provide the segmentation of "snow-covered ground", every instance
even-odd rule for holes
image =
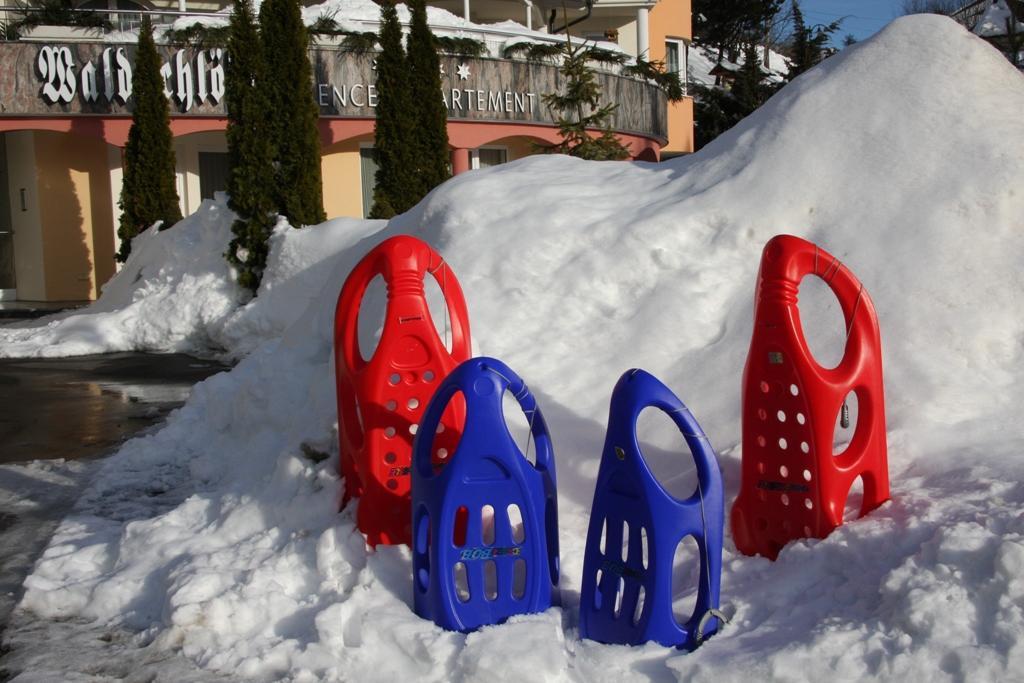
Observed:
[[[51,621],[58,637],[109,658],[109,643],[88,633],[136,633],[128,642],[149,652],[179,652],[205,670],[249,680],[602,681],[645,680],[1022,680],[1024,674],[1024,311],[1020,304],[1024,281],[1024,79],[999,53],[946,18],[915,16],[902,19],[790,83],[759,111],[697,154],[660,164],[586,162],[564,157],[536,157],[456,177],[390,224],[342,219],[299,231],[282,225],[274,236],[269,274],[258,297],[247,304],[219,257],[228,244],[230,219],[221,203],[211,203],[170,231],[140,237],[131,260],[92,308],[34,328],[0,329],[4,354],[46,355],[132,348],[207,349],[245,357],[235,369],[202,382],[162,431],[127,443],[99,472],[28,578],[20,613]],[[661,378],[688,404],[718,449],[730,505],[739,485],[739,383],[751,329],[752,295],[761,247],[780,231],[805,236],[840,257],[864,283],[880,315],[884,353],[892,501],[822,540],[790,543],[776,562],[741,556],[726,537],[721,601],[732,623],[691,655],[657,646],[615,647],[579,640],[577,612],[583,545],[611,388],[624,369],[641,366]],[[461,281],[469,303],[475,351],[503,359],[529,382],[549,422],[558,461],[563,606],[466,635],[445,632],[413,615],[410,555],[406,547],[366,549],[349,510],[336,514],[338,491],[331,329],[336,294],[353,264],[381,238],[402,232],[418,235],[439,249]],[[643,417],[640,427],[648,458],[672,491],[687,494],[693,474],[666,419]],[[815,353],[835,360],[844,332],[836,301],[812,280],[801,285],[802,316]],[[74,657],[36,659],[26,681],[66,677]]]

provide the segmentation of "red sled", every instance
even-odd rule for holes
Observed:
[[[889,498],[889,488],[880,337],[875,308],[862,285],[840,261],[809,241],[782,234],[770,240],[764,248],[755,296],[754,330],[743,378],[742,415],[742,476],[740,493],[731,510],[731,530],[738,550],[747,555],[760,554],[774,560],[786,542],[801,538],[823,538],[842,523],[846,498],[857,476],[862,478],[864,494],[860,514],[864,515]],[[807,275],[819,276],[837,296],[846,322],[847,340],[843,358],[834,369],[823,368],[812,356],[803,334],[797,302],[799,282]],[[834,456],[833,439],[836,422],[849,392],[855,392],[859,414],[852,440],[842,453]]]
[[[413,439],[422,414],[437,386],[457,365],[471,356],[467,306],[460,285],[444,260],[425,241],[402,235],[387,239],[368,253],[353,269],[342,288],[335,313],[334,340],[340,452],[339,467],[345,482],[343,502],[359,496],[357,524],[371,546],[411,542],[410,468]],[[368,284],[379,274],[387,286],[387,303],[382,335],[371,358],[363,359],[358,344],[358,315]],[[437,429],[433,455],[436,468],[442,466],[458,441],[465,417],[465,403],[460,397],[450,403]],[[451,328],[451,353],[437,333],[424,293],[424,277],[434,277],[443,293]]]

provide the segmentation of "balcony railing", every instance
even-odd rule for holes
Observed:
[[[169,26],[177,24],[177,29],[192,25],[189,19],[222,21],[226,25],[230,16],[227,11],[215,12],[206,12],[167,10],[143,10],[94,9],[90,10],[68,9],[63,12],[59,20],[52,23],[44,20],[40,25],[89,29],[68,18],[77,15],[83,16],[89,14],[105,18],[110,22],[112,31],[127,33],[137,31],[144,16],[149,16],[154,26]],[[563,35],[551,35],[523,27],[522,31],[496,28],[468,23],[464,25],[435,23],[430,25],[435,34],[475,38],[486,43],[493,56],[500,56],[500,48],[508,43],[523,40],[555,44],[565,40]],[[44,8],[9,6],[0,6],[0,23],[9,26],[28,15],[45,13],[50,11]],[[364,31],[377,32],[380,23],[376,20],[356,19],[342,19],[347,26],[359,26]],[[28,33],[19,39],[33,40],[32,34]],[[0,32],[0,39],[12,39],[4,32]],[[492,44],[498,44],[498,50],[493,49]],[[319,43],[330,42],[320,39]]]

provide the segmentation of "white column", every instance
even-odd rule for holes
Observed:
[[[463,7],[464,17],[468,22],[470,19],[470,0],[463,0]]]
[[[107,144],[108,168],[110,178],[111,202],[113,218],[114,240],[114,252],[116,253],[120,250],[121,240],[117,233],[117,229],[119,225],[120,212],[119,203],[123,181],[122,148]],[[122,264],[116,261],[115,266],[116,271],[120,270]]]
[[[178,8],[180,12],[185,12],[187,11],[186,2],[188,0],[178,0]]]
[[[524,0],[526,7],[526,25],[528,30],[532,30],[532,18],[533,4],[532,0]]]
[[[638,55],[650,61],[649,47],[649,12],[648,8],[644,7],[637,10],[637,47]]]

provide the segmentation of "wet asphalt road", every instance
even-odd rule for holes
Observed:
[[[71,507],[90,476],[95,460],[114,451],[118,445],[142,430],[154,427],[186,400],[194,384],[229,367],[224,364],[183,355],[122,353],[57,359],[0,359],[0,682],[12,675],[3,635],[11,614],[22,593],[22,582],[60,521]]]
[[[148,354],[121,353],[57,359],[0,359],[0,464],[52,458],[77,459],[105,454],[136,432],[159,421],[169,412],[183,403],[195,383],[227,368],[224,364],[180,354]]]

